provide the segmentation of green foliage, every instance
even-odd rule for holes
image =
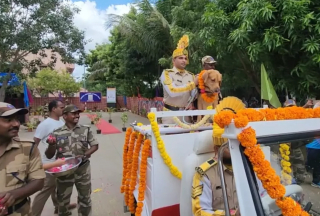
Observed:
[[[78,13],[78,9],[73,7],[62,0],[31,0],[33,1],[19,0],[12,1],[6,0],[0,0],[0,27],[1,31],[0,38],[0,72],[9,72],[20,73],[23,67],[32,73],[37,66],[42,65],[42,58],[46,57],[45,50],[48,49],[53,51],[53,53],[59,53],[62,57],[62,61],[70,63],[79,63],[83,62],[84,56],[84,33],[75,27],[73,22],[74,14]],[[39,54],[39,58],[32,61],[28,61],[24,58],[30,54]],[[4,100],[5,91],[7,84],[6,80],[0,92],[0,100]],[[53,55],[48,66],[54,65],[57,57]]]
[[[28,85],[33,93],[33,94],[37,94],[44,97],[48,96],[48,94],[52,94],[56,96],[58,96],[60,90],[65,97],[73,96],[71,95],[79,91],[80,87],[80,83],[77,83],[69,73],[65,72],[64,71],[59,73],[49,68],[45,68],[38,72],[34,78],[29,78],[28,81]]]
[[[129,96],[136,95],[138,86],[143,96],[152,97],[162,69],[171,67],[171,55],[178,41],[183,34],[188,34],[190,38],[189,52],[190,62],[186,69],[196,74],[201,71],[201,58],[206,55],[211,55],[218,61],[217,68],[223,75],[222,91],[224,96],[233,95],[240,97],[260,94],[260,67],[261,63],[265,64],[268,73],[279,95],[283,95],[286,89],[300,100],[309,97],[320,96],[320,78],[319,74],[320,56],[320,21],[319,2],[307,0],[258,0],[254,1],[240,0],[218,0],[214,1],[204,0],[195,1],[189,0],[160,0],[153,6],[146,0],[140,0],[135,7],[126,15],[122,16],[110,15],[107,26],[114,26],[109,39],[110,43],[101,45],[91,52],[86,61],[91,72],[87,75],[87,81],[94,88],[117,87],[117,92]]]
[[[122,113],[121,118],[122,124],[123,122],[123,127],[125,127],[125,125],[128,121],[128,114],[126,113]]]
[[[58,76],[58,82],[56,85],[57,90],[62,92],[62,93],[65,97],[69,97],[74,95],[72,94],[79,92],[81,85],[80,83],[76,82],[72,76],[67,72],[63,71],[63,72],[57,74]]]
[[[33,93],[33,94],[37,94],[43,97],[47,97],[50,94],[54,94],[57,90],[57,86],[59,81],[59,77],[57,72],[49,68],[45,68],[38,72],[34,78],[29,78],[28,81],[28,85]]]

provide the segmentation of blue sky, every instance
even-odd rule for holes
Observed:
[[[88,51],[94,49],[97,44],[106,43],[110,35],[110,29],[105,29],[105,23],[107,20],[107,14],[113,14],[122,15],[129,12],[131,5],[135,0],[72,0],[73,4],[80,9],[80,13],[75,15],[74,20],[74,25],[85,32],[85,39],[92,41],[85,46],[87,53]],[[83,75],[84,70],[83,66],[76,65],[73,75],[77,80],[81,79]]]
[[[131,0],[97,0],[95,1],[97,5],[98,10],[99,9],[105,9],[109,7],[111,5],[120,5],[134,2]]]

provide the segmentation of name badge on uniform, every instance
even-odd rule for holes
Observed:
[[[63,140],[67,140],[68,138],[68,136],[59,136],[58,138],[57,136],[57,141]]]

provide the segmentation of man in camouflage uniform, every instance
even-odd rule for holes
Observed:
[[[44,186],[45,173],[43,169],[40,154],[38,148],[34,146],[34,142],[19,138],[18,134],[20,126],[19,117],[28,113],[28,109],[16,109],[10,104],[0,102],[0,216],[10,215],[11,216],[32,216],[29,196],[40,190]]]
[[[74,173],[66,176],[57,177],[57,197],[59,205],[58,210],[58,216],[68,216],[68,206],[70,202],[73,186],[75,184],[78,194],[78,216],[91,216],[92,212],[91,201],[91,174],[89,157],[98,149],[98,141],[95,139],[89,126],[86,126],[78,124],[81,110],[80,110],[74,105],[67,105],[63,111],[63,117],[65,121],[65,125],[62,127],[54,131],[53,134],[56,138],[56,143],[50,144],[46,151],[46,156],[50,159],[57,153],[57,158],[78,157],[82,157],[82,162]]]

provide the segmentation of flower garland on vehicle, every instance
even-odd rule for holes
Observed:
[[[123,173],[121,189],[121,193],[124,193],[125,191],[126,185],[125,187],[126,180],[126,176],[128,171],[127,168],[128,163],[127,159],[128,147],[130,139],[130,136],[132,132],[132,128],[128,128],[126,131],[125,138],[125,142],[123,148]]]
[[[146,139],[143,146],[141,156],[140,175],[139,181],[138,196],[138,201],[136,210],[135,215],[137,216],[141,216],[142,211],[143,207],[144,196],[146,188],[147,169],[147,165],[148,153],[151,145],[151,141],[148,139]]]
[[[222,111],[214,116],[214,121],[222,128],[223,128],[229,125],[234,118],[235,127],[240,128],[244,128],[240,134],[237,137],[242,146],[245,147],[244,153],[249,159],[258,178],[261,182],[271,198],[276,200],[276,204],[281,210],[283,216],[306,216],[310,213],[305,212],[297,202],[290,197],[285,197],[285,187],[281,183],[280,178],[271,166],[270,162],[266,160],[262,150],[257,142],[255,130],[250,127],[246,127],[249,121],[276,120],[298,119],[309,118],[320,118],[320,109],[316,109],[312,110],[299,107],[287,107],[289,108],[267,109],[262,110],[248,109],[244,109],[235,113],[229,110]]]
[[[189,125],[182,122],[181,122],[179,118],[175,116],[176,117],[173,117],[174,122],[180,127],[184,129],[190,129],[194,130],[200,127],[205,124],[212,115],[208,114],[209,115],[205,115],[198,123]],[[208,110],[212,110],[212,106],[208,106],[207,109]]]
[[[282,170],[281,173],[281,179],[284,183],[285,185],[289,185],[292,183],[292,179],[291,175],[290,175],[292,171],[290,167],[291,167],[291,163],[289,162],[290,160],[290,156],[289,158],[290,153],[289,149],[290,149],[289,143],[282,143],[284,144],[280,144],[279,150],[281,155],[282,160],[281,161]]]
[[[137,133],[134,131],[133,131],[130,136],[130,140],[128,148],[127,157],[127,170],[126,175],[125,192],[125,201],[126,205],[130,207],[130,181],[132,165],[133,152],[134,148],[135,141],[137,137]]]
[[[133,157],[131,172],[131,175],[129,187],[129,206],[128,204],[129,209],[132,214],[135,212],[135,200],[133,192],[135,189],[135,188],[137,181],[137,177],[138,173],[137,173],[139,166],[139,156],[142,142],[143,142],[144,135],[139,133],[138,138],[135,143]]]
[[[202,70],[204,71],[201,71],[198,78],[199,86],[200,91],[202,99],[206,102],[208,103],[212,103],[216,100],[217,96],[217,93],[214,93],[210,96],[209,97],[205,90],[205,86],[204,81],[202,77],[203,75],[206,71],[207,70]]]
[[[167,166],[172,174],[178,178],[180,179],[182,178],[182,174],[180,170],[174,165],[173,164],[170,157],[167,153],[165,147],[165,145],[161,137],[157,121],[154,113],[150,112],[149,114],[148,112],[148,118],[151,124],[151,128],[153,132],[157,143],[157,147],[164,162]]]

